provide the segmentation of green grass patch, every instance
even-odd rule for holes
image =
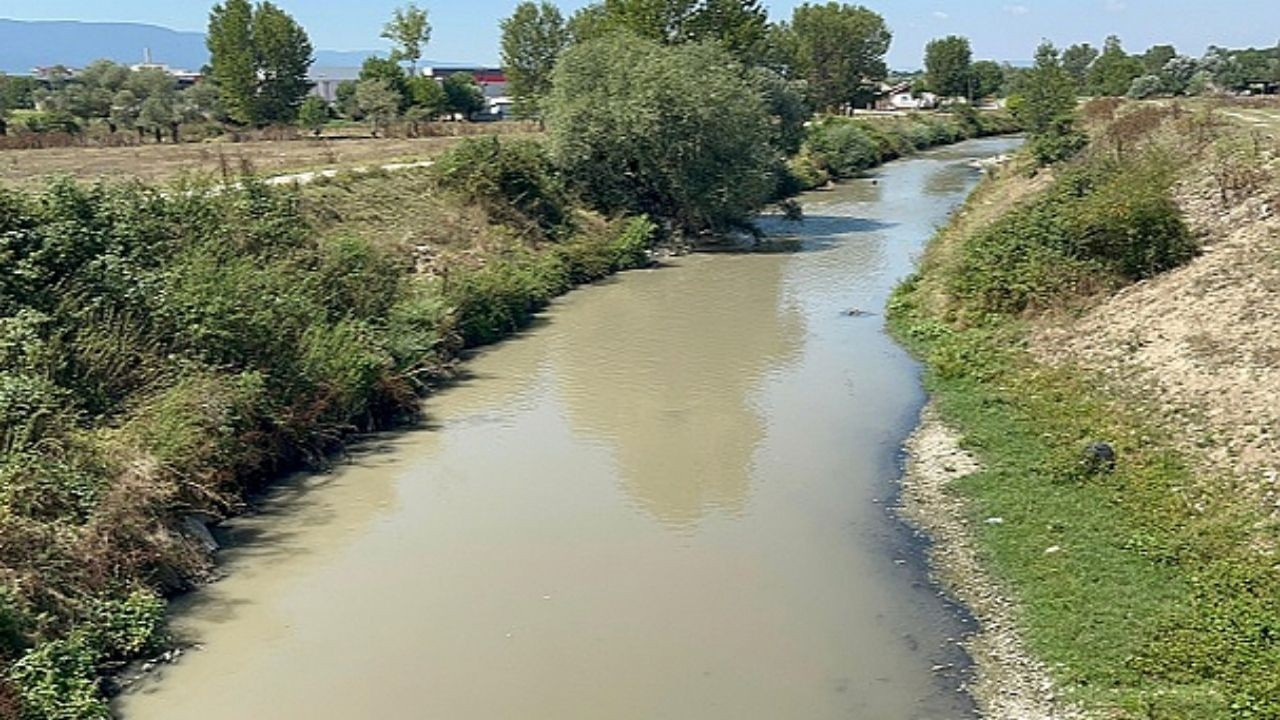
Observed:
[[[1069,696],[1100,717],[1214,720],[1280,717],[1280,570],[1273,556],[1257,549],[1280,540],[1276,528],[1258,525],[1256,512],[1234,500],[1231,480],[1197,474],[1183,449],[1138,402],[1115,396],[1099,380],[1069,366],[1053,368],[1038,363],[1024,347],[1033,309],[1069,306],[1089,294],[1160,272],[1188,260],[1195,251],[1169,197],[1170,177],[1165,159],[1147,154],[1118,163],[1091,158],[1057,170],[1057,180],[1037,196],[982,227],[944,231],[938,239],[952,250],[927,256],[921,273],[900,286],[890,304],[891,330],[928,364],[927,384],[944,418],[962,432],[965,445],[983,462],[981,471],[956,483],[955,491],[966,498],[980,548],[993,572],[1011,588],[1020,604],[1026,639]],[[1112,444],[1119,459],[1114,470],[1098,469],[1083,461],[1086,447],[1097,440]]]

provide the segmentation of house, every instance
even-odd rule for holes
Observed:
[[[931,109],[937,107],[939,99],[934,93],[926,92],[915,93],[912,89],[913,85],[912,81],[903,81],[892,85],[881,84],[874,103],[874,109],[885,111],[903,111],[908,110]]]

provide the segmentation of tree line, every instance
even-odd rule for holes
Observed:
[[[743,67],[765,69],[783,80],[802,83],[806,102],[816,109],[836,111],[867,103],[877,83],[887,75],[886,55],[893,35],[882,17],[866,7],[835,2],[802,4],[796,8],[789,20],[773,23],[760,0],[601,0],[566,17],[553,2],[522,2],[502,24],[502,63],[519,113],[532,118],[541,114],[542,104],[552,91],[551,76],[561,54],[573,46],[621,33],[664,47],[700,43],[714,45]]]

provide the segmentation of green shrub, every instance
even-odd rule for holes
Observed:
[[[1067,169],[1049,192],[963,240],[958,262],[948,281],[951,291],[977,312],[1017,313],[1029,308],[1043,307],[1068,294],[1104,288],[1151,276],[1187,262],[1198,250],[1169,193],[1173,175],[1165,159],[1149,155],[1120,164],[1099,158]]]
[[[552,162],[543,143],[529,140],[501,140],[491,137],[468,139],[446,153],[433,168],[444,185],[462,194],[468,201],[479,203],[495,221],[520,227],[529,226],[536,227],[548,238],[562,237],[571,230],[569,200],[558,170]]]
[[[837,178],[849,178],[880,163],[881,156],[875,142],[863,128],[853,122],[831,119],[813,128],[806,147],[821,163],[824,169]]]

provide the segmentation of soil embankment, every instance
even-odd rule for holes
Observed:
[[[1075,158],[1037,169],[1024,157],[996,170],[932,243],[917,274],[890,301],[891,323],[900,337],[927,362],[934,402],[911,444],[905,514],[934,535],[937,575],[986,625],[969,645],[980,666],[978,695],[991,717],[1065,717],[1076,708],[1088,718],[1204,718],[1275,717],[1280,711],[1280,611],[1276,610],[1280,446],[1275,398],[1280,395],[1280,293],[1280,108],[1249,104],[1247,123],[1233,105],[1095,102],[1083,108],[1090,144]]]

